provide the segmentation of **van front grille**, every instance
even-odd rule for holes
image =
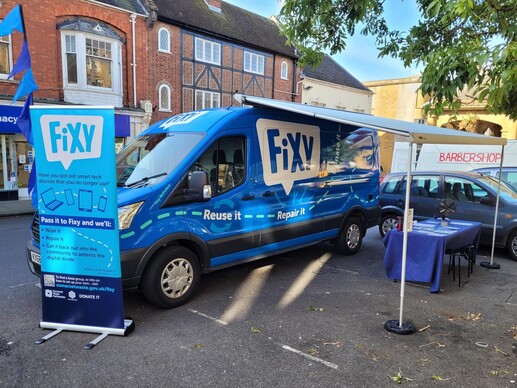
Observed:
[[[39,213],[37,209],[34,215],[31,228],[32,236],[33,240],[38,244],[40,243],[40,232]]]

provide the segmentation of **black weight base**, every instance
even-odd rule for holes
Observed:
[[[384,327],[386,330],[394,333],[403,335],[410,334],[414,333],[416,330],[416,328],[413,323],[409,321],[405,322],[404,322],[399,327],[399,320],[390,320],[386,322],[385,321]]]
[[[482,267],[490,269],[500,269],[500,265],[496,263],[491,264],[490,262],[481,262],[480,265]]]

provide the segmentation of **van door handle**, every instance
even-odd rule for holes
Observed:
[[[255,199],[255,196],[253,194],[249,194],[244,196],[240,199],[244,201],[251,200]]]
[[[263,197],[267,197],[274,196],[275,194],[274,192],[267,190],[269,191],[267,191],[263,193]]]

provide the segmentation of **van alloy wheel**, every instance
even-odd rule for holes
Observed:
[[[193,270],[188,260],[182,258],[178,258],[171,261],[164,269],[162,273],[162,290],[164,294],[170,298],[178,298],[182,296],[188,291],[192,284],[193,278]]]
[[[360,240],[361,233],[357,224],[353,224],[347,229],[346,236],[346,242],[349,248],[354,250],[357,246]]]
[[[345,255],[352,255],[358,252],[361,246],[364,233],[363,234],[364,229],[363,225],[359,217],[351,217],[347,219],[338,237],[334,242],[334,246],[337,251]]]
[[[178,246],[170,246],[159,251],[151,259],[146,268],[142,277],[141,290],[145,297],[150,303],[162,308],[173,308],[181,305],[188,301],[195,291],[200,281],[201,271],[198,257],[190,250],[184,247]]]

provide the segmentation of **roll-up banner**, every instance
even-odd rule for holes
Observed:
[[[42,328],[49,328],[124,335],[124,319],[119,248],[116,179],[115,174],[114,107],[95,107],[31,106],[31,119],[37,166],[37,184],[41,250]]]

